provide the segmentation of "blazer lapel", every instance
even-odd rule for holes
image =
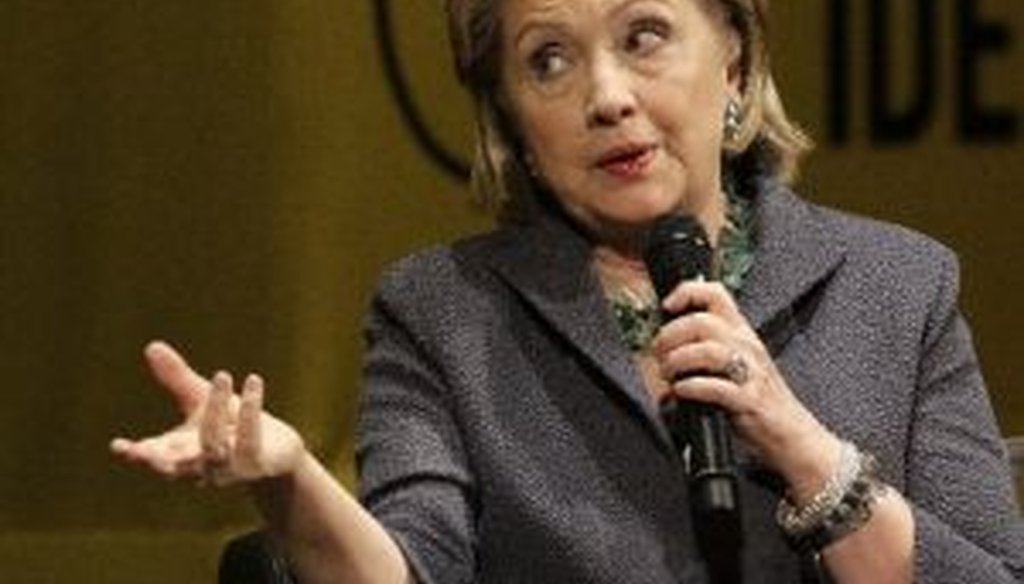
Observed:
[[[757,241],[754,266],[736,300],[750,323],[770,348],[777,348],[789,338],[786,332],[793,329],[795,312],[800,300],[831,275],[842,262],[845,253],[844,246],[827,232],[827,227],[814,212],[814,208],[783,186],[770,184],[758,194],[756,221]]]
[[[532,223],[516,228],[491,249],[484,261],[594,367],[611,381],[611,386],[622,392],[648,420],[663,445],[672,449],[672,441],[655,405],[649,397],[629,352],[623,346],[591,265],[589,242],[561,217],[543,215]],[[812,207],[781,186],[769,185],[758,194],[756,217],[758,243],[754,265],[737,300],[742,311],[770,348],[777,348],[784,344],[795,325],[794,308],[802,298],[829,275],[843,261],[843,247],[828,236],[825,226],[813,215]]]
[[[665,446],[671,447],[671,439],[660,418],[656,406],[649,397],[629,352],[622,345],[617,327],[611,316],[590,261],[591,255],[590,242],[559,217],[543,216],[513,234],[487,258],[487,264],[498,274],[595,368],[611,381],[610,386],[621,393],[647,418]]]

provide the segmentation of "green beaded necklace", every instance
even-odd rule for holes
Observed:
[[[754,262],[754,242],[752,230],[752,204],[750,200],[728,193],[727,198],[727,223],[721,235],[720,244],[716,251],[716,259],[721,267],[721,282],[733,294],[738,292]],[[657,299],[626,290],[610,294],[609,301],[613,315],[618,325],[622,341],[632,352],[642,352],[648,349],[661,324],[661,314]]]

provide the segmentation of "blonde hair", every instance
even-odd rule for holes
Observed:
[[[502,0],[446,0],[446,7],[455,68],[460,81],[471,95],[475,106],[476,144],[472,173],[473,190],[487,206],[498,209],[499,216],[510,217],[520,215],[534,205],[524,197],[532,197],[528,188],[522,188],[531,182],[515,128],[501,104],[501,34],[500,9]],[[767,36],[767,17],[769,0],[704,0],[713,3],[721,9],[741,42],[741,127],[724,146],[726,164],[736,160],[755,158],[756,167],[784,182],[792,182],[797,176],[801,157],[813,147],[810,139],[786,114],[771,73]]]

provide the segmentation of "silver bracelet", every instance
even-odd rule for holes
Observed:
[[[865,455],[865,461],[862,466],[863,470],[843,498],[839,505],[830,512],[821,523],[802,536],[791,541],[797,549],[819,552],[828,546],[863,527],[871,519],[875,502],[887,493],[888,487],[877,479],[875,472],[875,463],[872,457]]]
[[[808,502],[798,508],[785,497],[780,500],[776,512],[776,522],[789,537],[799,537],[809,532],[822,523],[840,503],[862,470],[862,457],[858,449],[851,442],[841,442],[839,461],[836,469],[819,492]]]

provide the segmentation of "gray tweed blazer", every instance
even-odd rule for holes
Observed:
[[[402,546],[420,583],[702,583],[708,578],[695,547],[687,502],[687,487],[669,436],[617,331],[590,266],[588,242],[563,221],[550,217],[417,254],[396,264],[382,279],[369,316],[365,384],[357,450],[362,500]],[[1024,526],[1015,502],[1010,473],[967,328],[957,308],[958,278],[955,256],[940,245],[911,231],[813,206],[778,185],[766,184],[756,200],[757,261],[737,302],[762,337],[794,391],[825,425],[879,457],[886,480],[913,502],[918,583],[1012,583],[1024,578]],[[804,562],[786,545],[771,517],[782,488],[777,479],[741,452],[745,582],[782,584],[809,581]]]

